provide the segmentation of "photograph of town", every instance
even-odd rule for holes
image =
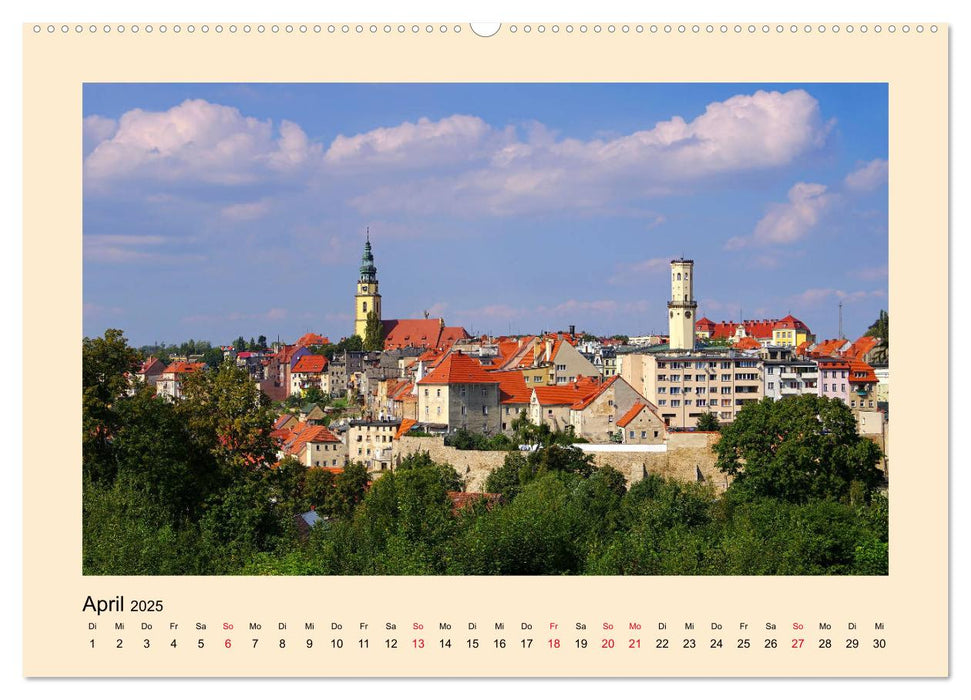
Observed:
[[[83,94],[82,572],[91,575],[887,575],[890,412],[888,269],[888,85],[883,84],[136,84],[85,84]]]

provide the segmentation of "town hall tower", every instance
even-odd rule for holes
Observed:
[[[693,261],[682,259],[671,260],[671,299],[668,303],[669,315],[669,347],[673,350],[693,350],[695,339],[695,327],[697,303],[694,299],[693,292]]]

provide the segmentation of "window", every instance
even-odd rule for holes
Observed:
[[[672,400],[671,403],[671,407],[679,407],[680,405],[680,401],[678,400]]]
[[[366,313],[368,309],[367,308],[367,301],[363,302],[363,311]]]
[[[482,406],[482,414],[484,415],[488,415],[488,406],[484,406],[486,405]]]
[[[665,406],[667,405],[667,401],[664,399],[662,399],[658,401],[658,405],[661,406]]]
[[[438,405],[437,410],[436,414],[438,415],[441,415],[441,406],[439,406]]]
[[[642,439],[647,437],[647,431],[645,430],[643,431],[641,431],[641,437]]]
[[[463,416],[467,414],[467,407],[463,405],[461,408],[461,415],[463,415]]]
[[[608,416],[608,423],[612,423],[613,421],[613,416]]]
[[[774,388],[774,382],[768,382],[768,384],[767,386],[769,390],[773,390]]]
[[[461,396],[464,397],[466,396],[466,387],[463,386],[461,389]]]
[[[632,440],[635,436],[635,432],[634,430],[630,430],[629,432],[629,436]]]
[[[424,390],[424,394],[427,398],[429,395],[429,390],[430,389],[426,388]]]
[[[823,387],[823,391],[826,392],[830,391],[829,390],[828,385],[827,383],[824,383]]]
[[[843,384],[841,384],[841,388],[840,391],[845,393],[846,389],[845,383]]]
[[[691,406],[692,404],[692,400],[688,399],[687,398],[684,402],[684,405],[687,406]]]
[[[484,398],[487,394],[487,389],[486,387],[482,387],[481,390],[481,394]]]
[[[657,392],[660,394],[664,394],[667,392],[667,388],[665,387],[658,387],[658,388]]]
[[[436,396],[439,397],[441,396],[441,389],[439,388],[437,389],[436,390]]]
[[[721,377],[721,381],[726,382],[730,382],[731,380],[731,375],[729,374],[722,374]]]
[[[704,399],[699,399],[697,400],[696,401],[696,405],[700,407],[702,407],[706,406],[708,400]]]
[[[667,375],[657,375],[657,381],[661,382],[662,381],[666,381],[667,379]]]

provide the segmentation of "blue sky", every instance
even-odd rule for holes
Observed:
[[[887,86],[883,84],[229,85],[88,84],[84,88],[84,333],[90,336],[121,327],[134,345],[196,338],[224,344],[239,335],[291,341],[310,329],[336,340],[351,332],[354,288],[365,229],[370,227],[386,318],[420,317],[424,311],[477,333],[527,333],[576,327],[597,334],[667,332],[668,260],[683,255],[694,259],[699,313],[717,321],[797,315],[821,338],[837,335],[837,304],[842,301],[846,335],[860,335],[887,303]]]

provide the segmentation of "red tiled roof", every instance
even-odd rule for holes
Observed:
[[[635,402],[631,409],[622,417],[617,422],[617,426],[622,428],[627,426],[648,404],[641,402]]]
[[[746,335],[759,339],[771,339],[773,327],[778,323],[778,319],[756,320],[745,320],[741,322],[727,321],[715,323],[706,318],[696,321],[696,331],[700,328],[708,331],[712,339],[726,339],[734,335],[738,326],[742,324]]]
[[[850,363],[847,361],[839,358],[821,357],[816,360],[819,366],[828,370],[837,369],[850,369]]]
[[[286,452],[293,455],[297,454],[309,443],[341,443],[340,439],[337,437],[324,426],[307,426],[296,435],[285,447]]]
[[[277,361],[281,363],[289,363],[290,360],[293,354],[299,347],[295,345],[283,345],[276,354]]]
[[[325,369],[328,363],[327,359],[322,355],[304,355],[299,357],[291,370],[292,373],[320,373]]]
[[[616,374],[597,386],[598,385],[593,385],[596,387],[593,393],[574,404],[571,408],[575,410],[583,410],[588,406],[608,388],[614,383],[622,378]]]
[[[430,373],[417,383],[422,384],[457,384],[480,383],[498,383],[497,379],[472,358],[459,350],[451,353]]]
[[[740,350],[757,349],[761,348],[761,344],[755,339],[749,336],[747,336],[740,339],[734,346],[735,348]]]
[[[577,381],[566,385],[544,386],[533,387],[540,405],[573,405],[596,393],[601,387],[601,383],[581,376]],[[618,378],[613,376],[612,380]]]
[[[329,345],[330,341],[327,337],[313,333],[306,333],[297,340],[296,346],[300,347],[304,347],[322,345]]]
[[[877,338],[869,336],[862,336],[855,341],[847,350],[843,352],[842,356],[862,361],[866,354],[870,352],[880,342]]]
[[[199,371],[205,367],[205,363],[179,362],[174,362],[164,369],[164,373],[184,374]]]
[[[515,370],[491,372],[491,376],[499,381],[499,395],[501,404],[529,404],[531,395],[531,389],[527,386],[522,372]]]
[[[398,440],[410,430],[418,421],[411,419],[403,419],[399,426],[392,440]]]
[[[808,340],[797,345],[794,351],[796,355],[804,355],[811,344]]]
[[[848,341],[845,339],[828,339],[818,343],[809,350],[809,354],[817,356],[828,356],[838,352]]]
[[[407,347],[420,347],[430,349],[437,349],[469,336],[465,328],[444,326],[441,319],[391,319],[382,321],[386,350],[397,349]]]
[[[789,314],[774,325],[773,329],[780,329],[803,330],[808,331],[809,329],[805,323]]]
[[[876,383],[879,382],[871,365],[865,362],[854,360],[850,360],[849,365],[850,370],[849,379],[850,383]]]

